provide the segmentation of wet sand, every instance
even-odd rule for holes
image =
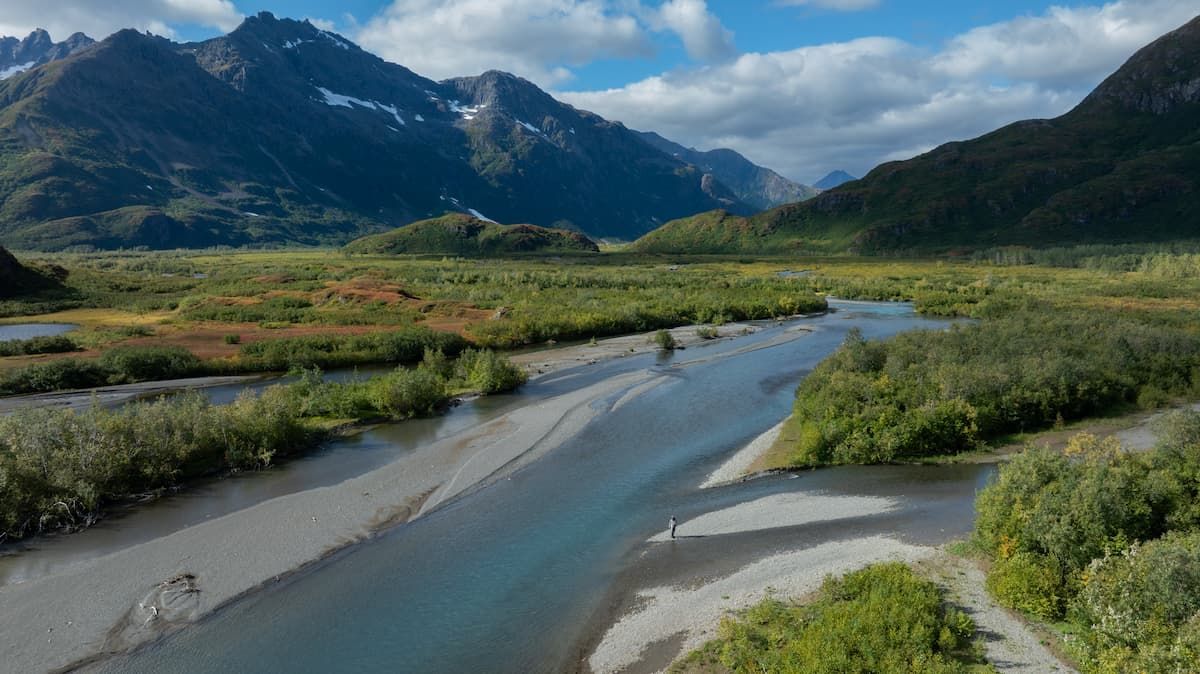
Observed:
[[[786,419],[756,438],[732,456],[716,470],[712,472],[700,486],[701,490],[737,481],[749,475],[751,466],[773,446],[778,439],[786,423]]]

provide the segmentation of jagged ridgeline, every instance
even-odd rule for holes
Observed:
[[[748,215],[759,201],[751,184],[732,190],[711,172],[661,150],[622,125],[559,102],[528,81],[500,72],[436,82],[368,53],[342,37],[309,24],[262,14],[249,18],[230,35],[185,45],[125,29],[96,44],[82,35],[56,45],[45,33],[0,41],[0,236],[7,245],[24,248],[147,246],[161,248],[278,243],[339,243],[453,210],[511,222],[572,229],[593,236],[631,240],[672,219],[717,208]],[[770,181],[776,197],[792,198],[784,183]]]
[[[726,213],[703,214],[667,224],[636,243],[634,249],[659,252],[942,252],[995,246],[1143,242],[1200,239],[1200,47],[1200,17],[1139,51],[1074,109],[1057,119],[1021,121],[970,141],[949,143],[911,160],[882,164],[862,179],[837,187],[801,204],[787,205],[749,217]]]
[[[435,254],[465,256],[469,257],[540,253],[577,253],[598,252],[597,244],[578,232],[545,228],[526,224],[504,225],[457,213],[449,213],[441,217],[420,221],[385,233],[367,236],[350,243],[344,249],[347,253],[362,254]]]

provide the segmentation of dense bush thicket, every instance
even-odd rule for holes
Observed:
[[[73,358],[59,359],[7,371],[0,375],[0,395],[10,395],[95,387],[152,380],[162,380],[195,376],[208,373],[207,365],[183,347],[167,346],[126,346],[110,348],[99,359],[89,360]]]
[[[1030,448],[1001,469],[998,480],[978,495],[976,540],[995,559],[987,581],[990,590],[1002,603],[1048,620],[1068,619],[1082,634],[1075,642],[1084,669],[1103,673],[1188,671],[1200,654],[1200,520],[1196,517],[1200,490],[1200,415],[1177,413],[1166,422],[1169,426],[1158,449],[1147,453],[1125,453],[1114,440],[1101,441],[1084,433],[1072,439],[1065,453],[1039,448]]]
[[[253,468],[269,464],[275,456],[303,449],[316,437],[302,422],[299,412],[290,405],[284,388],[270,389],[259,397],[247,396],[228,406],[214,406],[195,393],[154,402],[130,404],[113,412],[97,407],[81,412],[56,409],[28,409],[0,418],[0,537],[15,538],[60,527],[77,528],[92,524],[104,504],[128,495],[167,487],[198,476],[220,470]]]
[[[265,340],[241,346],[238,368],[244,371],[274,371],[311,367],[331,368],[379,363],[398,364],[419,362],[427,349],[441,351],[448,356],[455,356],[467,347],[467,342],[457,334],[436,331],[421,327],[407,327],[399,329],[358,335],[316,335]]]
[[[683,664],[716,663],[734,673],[758,674],[762,672],[808,674],[859,672],[894,672],[944,674],[969,671],[968,665],[978,660],[971,650],[974,627],[972,620],[959,610],[944,607],[937,586],[916,576],[910,568],[900,563],[883,563],[826,581],[816,602],[797,606],[769,599],[753,607],[738,618],[723,620],[718,638],[690,656]]]
[[[798,387],[794,411],[801,430],[793,461],[797,465],[876,462],[959,452],[975,447],[981,440],[1012,432],[1045,428],[1057,422],[1090,416],[1128,402],[1150,407],[1166,402],[1170,395],[1196,391],[1200,381],[1200,336],[1180,328],[1080,312],[1021,311],[977,324],[955,326],[947,331],[914,331],[882,341],[868,341],[852,331],[841,349],[818,366]]]
[[[318,369],[307,370],[296,383],[270,387],[259,396],[245,395],[231,405],[213,406],[199,392],[129,404],[111,411],[96,406],[84,411],[29,408],[0,419],[0,541],[58,528],[76,528],[91,525],[106,504],[128,496],[173,486],[200,475],[269,466],[276,457],[308,449],[325,436],[318,419],[350,421],[371,418],[401,419],[432,415],[444,408],[453,392],[470,388],[485,394],[513,390],[526,380],[522,371],[490,351],[467,350],[456,360],[448,360],[442,351],[426,349],[421,365],[362,380],[340,383],[324,382]]]
[[[382,363],[391,364],[407,364],[419,362],[427,349],[438,350],[450,356],[457,356],[468,344],[457,334],[434,331],[423,327],[406,327],[397,330],[359,335],[319,335],[268,340],[242,345],[239,358],[202,361],[186,349],[174,346],[127,346],[110,348],[97,360],[68,358],[30,365],[0,373],[0,395],[12,395],[209,375],[291,370],[312,367],[330,368]]]
[[[19,340],[0,341],[0,357],[5,357],[25,355],[35,355],[53,353],[62,353],[80,350],[79,345],[72,339],[64,335],[42,336]]]

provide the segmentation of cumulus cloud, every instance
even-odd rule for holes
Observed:
[[[96,39],[101,39],[118,30],[131,27],[169,37],[175,36],[174,25],[194,24],[228,31],[236,27],[243,18],[231,0],[125,0],[121,2],[99,2],[94,0],[5,0],[0,15],[0,35],[24,36],[36,28],[44,28],[57,40],[77,31],[84,32]]]
[[[1100,6],[1086,7],[1052,7],[1043,16],[1028,16],[971,30],[953,39],[935,61],[935,65],[940,71],[957,78],[993,76],[1012,80],[1035,81],[1052,86],[1102,77],[1140,47],[1152,41],[1163,33],[1188,21],[1200,11],[1200,2],[1173,0],[1126,0]]]
[[[735,52],[732,33],[724,27],[716,16],[709,12],[705,0],[668,0],[657,11],[657,23],[679,35],[688,54],[694,58],[702,60],[719,60],[732,56]]]
[[[748,53],[726,63],[666,73],[614,89],[559,93],[564,100],[635,128],[655,130],[676,141],[701,148],[730,147],[793,178],[810,182],[838,167],[861,175],[882,161],[907,158],[949,140],[971,138],[1018,119],[1056,116],[1068,110],[1142,45],[1186,22],[1200,10],[1200,1],[1122,0],[1098,7],[1054,8],[1043,14],[977,28],[953,38],[938,50],[927,50],[893,38],[870,38],[771,53]]]
[[[669,0],[660,6],[646,6],[637,0],[396,0],[360,27],[353,36],[363,46],[432,78],[474,74],[489,69],[505,69],[549,87],[572,78],[570,68],[605,58],[633,58],[653,56],[652,33],[666,31],[676,33],[693,59],[718,59],[733,55],[732,35],[708,9],[705,0]]]

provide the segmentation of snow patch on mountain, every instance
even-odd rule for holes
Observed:
[[[326,31],[320,31],[320,34],[324,37],[330,40],[335,44],[340,47],[346,50],[350,50],[350,46],[344,41],[334,34],[330,33]]]
[[[386,104],[376,101],[365,100],[354,97],[333,92],[323,87],[316,88],[324,96],[324,103],[331,106],[352,108],[356,105],[362,107],[388,113],[401,125],[407,124],[400,114],[399,109],[395,106]]]
[[[23,64],[19,64],[0,70],[0,81],[31,69],[36,63],[34,60]]]
[[[480,104],[476,106],[462,106],[458,100],[454,100],[449,103],[451,111],[461,115],[463,119],[468,120],[474,119],[482,109],[486,108],[488,104]]]
[[[484,215],[478,211],[472,208],[467,208],[467,211],[473,216],[483,221],[490,222],[496,224],[500,224],[496,221],[491,219]]]

